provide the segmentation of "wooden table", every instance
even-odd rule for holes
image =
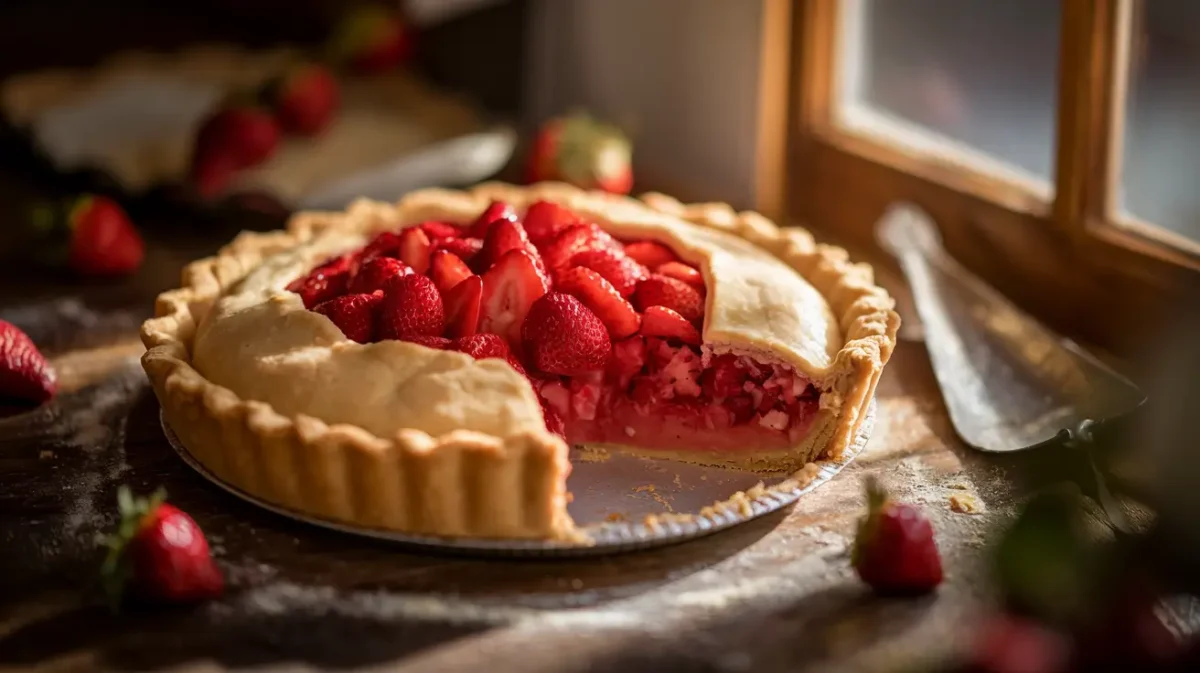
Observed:
[[[986,608],[985,541],[988,529],[1011,513],[1014,490],[1002,469],[962,447],[953,435],[921,342],[902,341],[878,390],[878,421],[868,450],[838,478],[802,499],[794,508],[711,537],[656,551],[584,560],[504,561],[410,554],[382,544],[306,527],[244,503],[197,476],[170,449],[159,426],[158,406],[137,361],[143,349],[135,334],[156,293],[175,284],[181,263],[215,249],[228,234],[187,235],[153,235],[147,265],[137,277],[117,284],[89,286],[9,271],[0,277],[0,317],[18,322],[51,352],[65,389],[53,405],[0,421],[0,667],[67,670],[308,665],[319,669],[378,666],[400,671],[687,670],[705,671],[890,670],[951,649],[971,615]],[[208,534],[232,588],[225,599],[192,610],[109,613],[101,604],[96,579],[101,554],[93,539],[115,521],[115,490],[123,482],[142,492],[164,485],[174,503],[191,513]],[[900,498],[922,504],[935,523],[949,578],[935,596],[916,600],[873,599],[849,570],[848,547],[862,505],[861,480],[878,473]]]

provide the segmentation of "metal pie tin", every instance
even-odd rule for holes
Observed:
[[[219,479],[194,458],[160,415],[167,441],[187,464],[213,483],[244,500],[291,519],[353,535],[387,541],[416,551],[514,557],[563,557],[611,554],[664,546],[702,537],[783,509],[831,479],[864,450],[874,425],[876,405],[873,400],[856,437],[839,461],[820,461],[800,479],[790,475],[769,475],[640,457],[614,452],[599,457],[588,449],[572,449],[572,471],[567,484],[574,498],[567,509],[587,539],[583,541],[438,537],[356,526],[314,516],[270,503]]]

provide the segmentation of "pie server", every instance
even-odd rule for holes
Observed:
[[[928,352],[954,428],[967,445],[988,453],[1005,453],[1052,447],[1081,449],[1094,482],[1092,493],[1118,528],[1125,528],[1125,521],[1096,466],[1093,446],[1099,432],[1129,417],[1145,400],[1145,394],[1134,384],[1071,341],[1055,333],[1024,312],[949,255],[930,216],[910,203],[892,204],[876,226],[876,236],[881,246],[897,258],[908,280],[919,317],[923,323]]]

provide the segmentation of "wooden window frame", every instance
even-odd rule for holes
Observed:
[[[1019,180],[981,172],[943,155],[913,154],[883,140],[840,126],[832,116],[838,93],[839,0],[763,0],[759,110],[757,207],[768,214],[799,220],[853,247],[875,251],[873,225],[891,201],[909,200],[927,209],[938,222],[950,253],[1013,299],[1061,331],[1119,351],[1135,344],[1166,316],[1184,288],[1200,282],[1200,245],[1129,217],[1113,218],[1109,201],[1118,173],[1125,75],[1115,71],[1129,62],[1123,49],[1135,21],[1135,0],[1063,0],[1057,102],[1054,196],[1040,196]]]

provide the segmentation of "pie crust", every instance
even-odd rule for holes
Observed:
[[[709,289],[703,334],[706,347],[787,362],[822,390],[819,415],[802,444],[781,452],[678,456],[686,460],[794,471],[819,458],[837,458],[853,442],[894,344],[899,322],[891,297],[874,283],[870,266],[850,263],[844,250],[816,243],[805,229],[779,227],[755,212],[737,213],[725,204],[685,204],[656,192],[635,200],[548,182],[527,188],[490,182],[465,192],[433,189],[414,192],[395,205],[360,200],[343,213],[300,213],[283,232],[242,234],[215,256],[192,263],[184,270],[182,288],[159,295],[155,317],[143,324],[144,364],[169,424],[194,457],[219,478],[244,491],[290,510],[360,526],[439,536],[571,538],[579,534],[567,513],[568,445],[545,429],[538,399],[525,379],[501,360],[482,360],[399,341],[358,344],[348,340],[326,317],[308,310],[284,286],[327,256],[360,247],[371,233],[432,220],[470,221],[495,198],[521,209],[538,200],[558,201],[620,237],[660,240],[702,271]]]

